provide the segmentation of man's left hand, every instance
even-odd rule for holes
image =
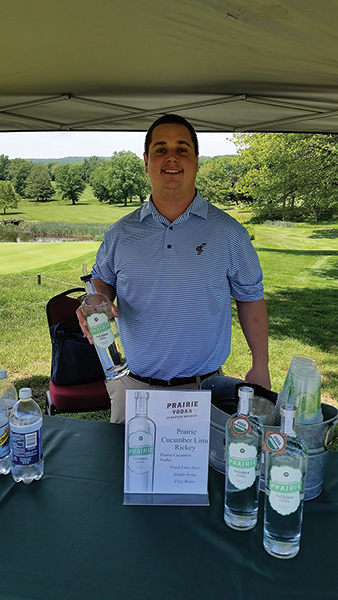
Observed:
[[[269,370],[268,368],[259,368],[251,367],[246,374],[245,379],[248,383],[256,384],[261,386],[268,390],[272,389],[271,388],[271,384]]]

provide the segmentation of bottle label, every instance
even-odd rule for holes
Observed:
[[[236,443],[231,442],[229,448],[227,470],[227,474],[230,481],[235,488],[242,490],[249,488],[254,484],[256,477],[257,455],[257,448],[253,445],[240,442]]]
[[[229,420],[229,423],[232,433],[235,437],[238,436],[243,435],[252,431],[252,427],[250,422],[248,418],[244,416],[239,416],[241,417],[236,416],[236,417]]]
[[[99,347],[104,348],[108,348],[114,341],[114,335],[111,329],[111,326],[107,316],[105,313],[93,313],[87,317],[87,322],[89,330],[93,338],[94,343]]]
[[[140,430],[130,434],[128,438],[128,468],[135,473],[141,474],[151,471],[153,464],[153,454],[154,452],[153,439],[152,435],[142,430]]]
[[[11,460],[15,465],[26,466],[34,464],[38,462],[42,459],[42,418],[39,422],[27,427],[22,427],[10,424],[11,436],[11,449],[12,455]]]
[[[5,458],[10,453],[9,434],[9,425],[8,420],[7,418],[3,419],[1,417],[0,426],[0,459]]]
[[[266,433],[263,445],[263,450],[276,454],[283,455],[285,451],[287,440],[287,435],[283,433],[279,432],[275,432],[269,429]]]
[[[300,497],[302,486],[302,474],[300,469],[296,469],[287,465],[282,466],[273,466],[270,471],[269,492],[269,501],[272,508],[281,515],[284,516],[288,515],[296,511],[300,503]]]

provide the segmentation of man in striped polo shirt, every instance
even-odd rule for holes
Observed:
[[[211,374],[219,372],[230,353],[231,333],[231,296],[235,299],[240,323],[252,355],[252,365],[244,380],[271,389],[268,365],[268,321],[262,282],[262,273],[258,258],[245,228],[224,212],[204,200],[195,188],[195,180],[198,169],[198,140],[193,127],[184,119],[176,115],[164,115],[151,126],[146,135],[144,158],[146,171],[152,183],[152,193],[147,203],[113,224],[105,235],[104,240],[98,251],[92,274],[97,291],[107,294],[113,304],[114,315],[118,317],[119,330],[131,375],[106,382],[111,402],[111,422],[124,422],[125,390],[155,388],[198,389],[201,381]],[[84,333],[91,338],[80,310],[78,316]]]

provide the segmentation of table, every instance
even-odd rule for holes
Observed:
[[[44,419],[44,441],[45,473],[41,481],[29,485],[15,484],[11,476],[0,476],[0,525],[2,545],[0,564],[0,600],[207,600],[251,600],[272,599],[338,600],[337,570],[338,518],[338,453],[330,452],[323,492],[317,499],[305,503],[301,552],[292,560],[281,560],[270,557],[262,547],[262,493],[258,526],[249,532],[235,532],[223,523],[223,475],[211,469],[209,480],[210,507],[123,506],[123,460],[124,426],[47,415]]]

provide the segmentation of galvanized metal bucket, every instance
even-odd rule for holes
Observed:
[[[212,393],[210,437],[209,458],[210,465],[221,473],[225,472],[224,454],[225,432],[225,424],[228,419],[236,410],[236,388],[244,382],[237,379],[218,376],[212,376],[202,382],[201,389],[210,389]],[[322,492],[327,455],[327,451],[332,440],[334,426],[338,420],[338,410],[333,406],[322,403],[324,422],[308,425],[296,426],[296,433],[305,440],[309,450],[308,466],[305,487],[305,500],[310,500],[318,496]],[[277,394],[260,388],[260,394],[264,396],[265,391],[268,398],[276,402]],[[260,490],[265,490],[264,471],[263,467],[261,477]],[[279,431],[279,427],[268,426],[266,429]]]

